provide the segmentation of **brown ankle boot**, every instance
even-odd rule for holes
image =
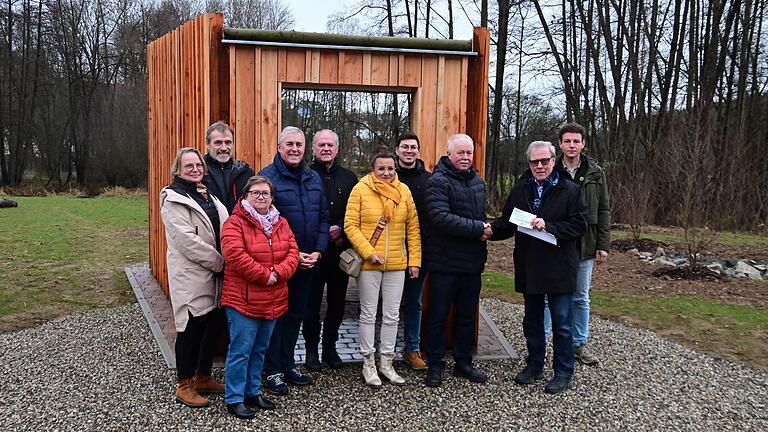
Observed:
[[[224,384],[217,382],[210,374],[204,375],[197,372],[194,379],[194,386],[195,390],[199,393],[210,393],[223,394],[225,389]]]
[[[200,395],[194,388],[194,379],[192,378],[179,379],[175,395],[177,402],[193,408],[204,407],[209,405],[209,401]]]

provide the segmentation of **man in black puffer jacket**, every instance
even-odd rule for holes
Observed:
[[[254,171],[247,163],[232,158],[232,152],[234,145],[234,133],[232,129],[227,123],[220,121],[211,125],[206,132],[207,153],[204,158],[208,169],[203,179],[209,193],[217,197],[225,206],[230,214],[238,200],[242,199],[242,192],[249,178],[254,176]]]
[[[485,184],[472,166],[474,147],[472,139],[463,133],[449,137],[447,155],[441,158],[428,182],[427,201],[427,240],[422,247],[423,265],[430,274],[428,332],[425,342],[428,368],[425,384],[433,388],[442,384],[442,359],[445,353],[445,331],[446,319],[451,306],[455,306],[453,349],[455,361],[454,375],[479,383],[486,381],[488,376],[472,366],[472,346],[481,285],[481,276],[487,257],[486,240],[492,234],[490,224],[485,223],[486,195]]]

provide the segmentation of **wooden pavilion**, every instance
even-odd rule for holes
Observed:
[[[236,157],[249,163],[256,171],[271,162],[276,151],[278,135],[281,128],[281,92],[283,88],[391,92],[411,94],[410,129],[417,133],[422,143],[421,156],[430,169],[445,151],[448,136],[457,133],[467,133],[476,143],[475,166],[483,173],[488,95],[489,32],[484,28],[474,28],[473,40],[444,40],[356,36],[224,28],[222,14],[206,14],[186,23],[147,46],[148,90],[148,147],[149,257],[152,273],[167,294],[166,240],[159,210],[159,194],[162,187],[171,182],[170,165],[178,149],[189,145],[205,151],[204,133],[210,124],[219,120],[227,121],[234,129]]]

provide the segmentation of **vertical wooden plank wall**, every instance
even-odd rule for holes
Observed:
[[[355,91],[386,90],[411,93],[411,127],[419,136],[422,143],[421,156],[430,169],[445,152],[449,135],[467,132],[478,144],[481,152],[485,142],[485,118],[469,120],[468,102],[471,98],[467,94],[470,64],[477,63],[474,58],[452,55],[422,55],[310,49],[257,47],[246,45],[230,45],[228,58],[230,62],[230,122],[235,128],[236,154],[257,170],[270,163],[275,155],[279,131],[283,127],[278,120],[280,112],[279,98],[281,85],[308,89],[317,88]],[[474,87],[485,87],[487,96],[487,78]],[[483,158],[477,157],[476,163],[482,170]]]
[[[223,14],[208,14],[196,18],[147,46],[148,88],[148,149],[149,255],[153,274],[167,292],[166,242],[159,206],[159,191],[171,181],[170,165],[178,148],[191,145],[205,151],[204,132],[209,124],[218,120],[228,120],[235,130],[235,156],[250,164],[256,171],[270,163],[275,155],[280,127],[280,100],[282,86],[360,91],[392,91],[411,94],[410,126],[422,141],[422,157],[430,169],[445,152],[448,137],[455,133],[468,133],[476,142],[475,165],[483,173],[488,97],[488,61],[490,37],[487,29],[474,29],[473,45],[480,56],[472,57],[456,55],[414,54],[344,50],[263,47],[244,45],[222,46]]]
[[[167,294],[166,243],[164,229],[160,216],[159,190],[171,182],[170,166],[179,148],[190,146],[205,151],[204,133],[209,124],[219,119],[227,119],[229,106],[229,62],[221,45],[223,33],[223,14],[209,14],[200,16],[149,44],[147,48],[148,92],[147,123],[148,130],[149,259],[153,274]]]

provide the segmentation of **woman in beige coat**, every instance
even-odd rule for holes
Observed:
[[[218,287],[224,264],[220,246],[220,231],[228,215],[226,208],[216,197],[208,194],[205,186],[201,183],[206,167],[199,151],[192,148],[182,148],[178,152],[171,168],[174,182],[161,191],[161,217],[164,223],[168,248],[167,253],[169,289],[177,335],[175,347],[178,383],[176,391],[176,401],[191,407],[207,406],[209,402],[200,393],[223,393],[224,386],[211,378],[211,371],[216,337],[208,329],[211,316],[218,307]]]

